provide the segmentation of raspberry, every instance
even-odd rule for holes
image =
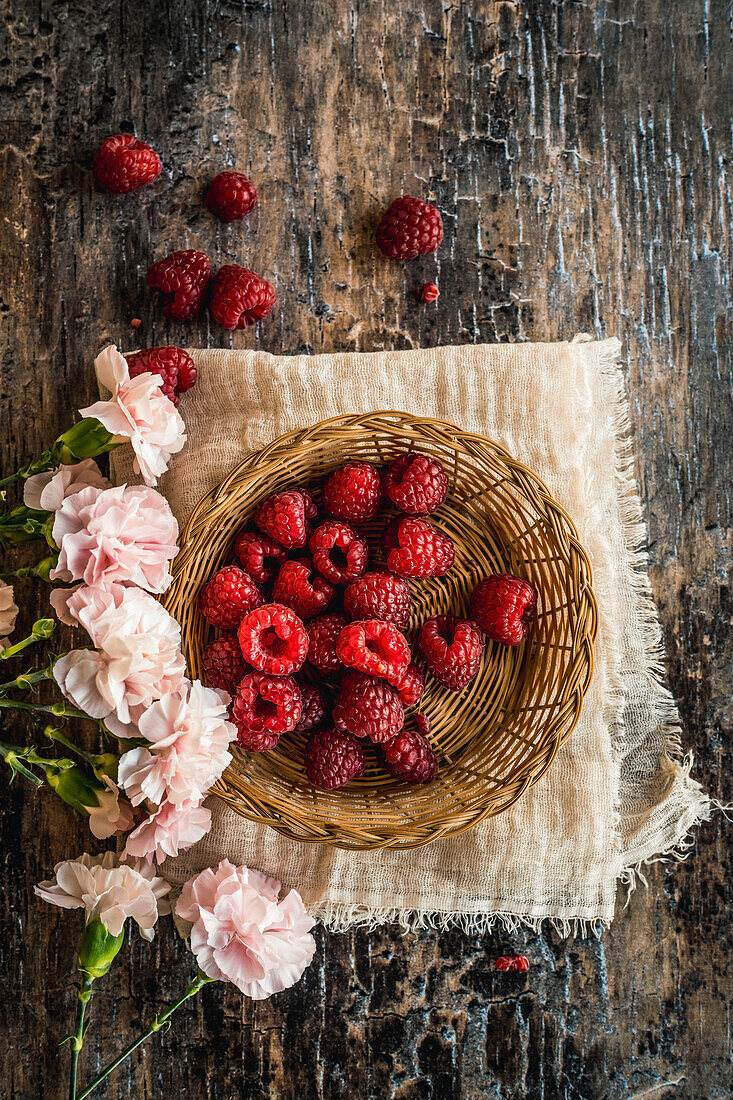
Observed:
[[[225,171],[216,176],[209,187],[206,198],[207,208],[225,222],[243,219],[253,209],[257,202],[257,193],[256,189],[247,176],[240,172],[234,171]]]
[[[369,554],[366,542],[357,536],[356,532],[346,523],[330,520],[318,527],[310,539],[309,543],[315,566],[322,575],[333,584],[347,584],[363,574]]]
[[[270,603],[253,610],[242,619],[238,633],[239,642],[244,656],[254,668],[273,676],[286,676],[301,669],[308,651],[308,636],[301,620],[291,609],[276,603]]]
[[[364,751],[359,741],[350,734],[333,729],[321,729],[312,734],[307,746],[305,755],[306,775],[313,785],[327,790],[342,786],[347,783],[362,776],[365,769],[365,758]]]
[[[308,619],[327,608],[334,594],[334,588],[321,577],[316,575],[311,578],[312,570],[309,564],[301,561],[287,561],[281,567],[274,584],[272,596],[274,602],[281,603],[295,611],[303,619]]]
[[[399,527],[405,517],[402,513],[391,519],[386,526],[382,534],[381,544],[386,559],[391,550],[399,547],[398,533]],[[420,516],[411,518],[428,518]]]
[[[94,159],[92,170],[97,183],[102,190],[112,193],[123,194],[131,192],[146,184],[154,181],[160,173],[162,166],[160,157],[150,145],[137,139],[134,135],[125,133],[108,137],[102,144]]]
[[[263,278],[252,271],[239,265],[225,265],[219,270],[212,283],[210,306],[211,312],[217,322],[227,329],[243,329],[267,316],[273,309],[276,299],[274,287]]]
[[[189,249],[175,252],[152,264],[147,271],[148,286],[161,292],[166,300],[163,311],[164,315],[179,320],[187,320],[193,317],[200,309],[211,274],[210,261],[204,252]]]
[[[474,623],[451,616],[436,616],[426,621],[420,631],[419,646],[436,680],[450,690],[459,691],[475,676],[479,668],[484,648],[482,635]]]
[[[323,694],[318,687],[311,685],[300,685],[302,701],[301,717],[295,727],[295,732],[307,732],[323,723],[326,712],[326,704]]]
[[[312,619],[308,624],[308,634],[309,638],[308,659],[321,673],[325,675],[337,673],[344,667],[337,653],[337,644],[342,630],[348,624],[345,616],[339,613],[331,613]]]
[[[422,516],[434,511],[444,503],[448,495],[449,483],[443,467],[440,462],[426,455],[412,452],[398,456],[391,462],[382,478],[382,491],[400,510],[413,516]]]
[[[147,372],[160,374],[162,380],[161,391],[174,405],[178,405],[178,394],[195,384],[197,373],[193,359],[182,349],[172,346],[162,346],[142,350],[125,356],[131,378]]]
[[[260,606],[263,602],[262,594],[250,576],[234,565],[221,568],[199,591],[199,610],[204,619],[212,625],[225,630],[236,630],[246,613]]]
[[[312,496],[308,491],[301,487],[299,487],[295,490],[303,496],[306,520],[312,521],[316,519],[318,515],[318,509]]]
[[[351,619],[377,619],[384,622],[390,622],[403,631],[408,625],[411,605],[409,586],[403,578],[387,572],[368,572],[348,585],[344,593],[344,610]]]
[[[414,197],[406,195],[395,199],[383,216],[376,231],[376,242],[383,253],[388,257],[403,260],[414,258],[421,254],[434,253],[441,243],[443,236],[443,226],[439,211],[435,206]]]
[[[381,494],[379,475],[377,470],[372,464],[364,462],[349,462],[332,473],[325,483],[323,491],[323,503],[328,512],[334,516],[352,523],[362,523],[374,518],[378,512]]]
[[[433,780],[438,767],[437,758],[427,739],[430,731],[429,720],[425,714],[417,713],[415,717],[417,730],[406,727],[382,747],[380,756],[385,769],[396,778],[413,785],[427,784]]]
[[[261,503],[254,515],[254,522],[265,534],[288,549],[304,547],[307,539],[306,529],[305,504],[303,496],[299,491],[287,491],[274,494]]]
[[[251,575],[256,582],[263,585],[271,580],[277,568],[287,560],[287,553],[282,545],[265,535],[244,530],[239,533],[235,541],[234,549],[235,554],[244,570]]]
[[[202,656],[202,663],[204,675],[207,683],[212,687],[222,689],[231,695],[234,694],[239,683],[247,673],[248,669],[235,634],[226,634],[209,644],[204,650]]]
[[[437,530],[429,521],[416,517],[407,517],[402,519],[397,528],[398,547],[390,550],[387,556],[387,565],[390,571],[409,577],[422,578],[442,576],[452,568],[455,558],[454,546],[451,539]]]
[[[425,687],[424,678],[419,668],[415,663],[411,662],[403,676],[391,684],[398,693],[402,704],[408,707],[417,704],[423,695]]]
[[[238,730],[238,742],[251,751],[264,751],[255,745],[255,740],[263,734],[279,735],[293,730],[301,718],[302,702],[300,690],[293,677],[267,675],[260,672],[251,672],[244,677],[240,683],[233,701],[231,713]],[[267,748],[274,747],[268,743]]]
[[[395,691],[382,680],[362,673],[350,672],[345,677],[333,707],[333,722],[337,729],[348,732],[359,738],[367,737],[374,743],[386,742],[396,735],[404,726],[404,709]]]
[[[336,648],[337,655],[345,665],[377,677],[397,679],[406,671],[410,661],[410,651],[407,641],[397,628],[391,624],[372,619],[351,623],[342,630]]]
[[[529,961],[525,956],[521,955],[498,957],[495,961],[495,970],[502,972],[513,971],[522,973],[526,973],[529,968]]]
[[[421,294],[421,300],[425,303],[431,303],[437,300],[440,294],[439,288],[437,286],[434,282],[428,282],[423,286]]]
[[[473,590],[470,603],[471,616],[486,635],[496,642],[511,646],[519,645],[527,636],[537,605],[537,590],[528,582],[510,574],[497,574],[481,580]]]

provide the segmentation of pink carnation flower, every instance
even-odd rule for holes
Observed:
[[[24,482],[23,502],[30,509],[56,512],[66,498],[90,486],[100,489],[110,488],[111,483],[101,472],[96,462],[90,458],[75,464],[61,466],[53,470],[33,475]]]
[[[113,395],[109,401],[101,400],[79,411],[82,416],[96,418],[118,440],[129,439],[135,453],[134,471],[140,474],[147,485],[152,486],[166,470],[171,455],[179,452],[186,442],[185,425],[175,406],[160,390],[160,375],[144,372],[131,380],[127,362],[114,345],[109,345],[97,357],[95,365],[98,381]]]
[[[177,916],[193,923],[190,943],[200,968],[210,978],[231,981],[246,995],[254,999],[262,999],[291,986],[299,980],[314,954],[315,944],[310,932],[314,922],[306,911],[300,895],[292,889],[283,900],[279,901],[280,882],[245,867],[235,867],[225,858],[217,868],[204,870],[184,885],[176,907]]]
[[[197,680],[153,703],[140,717],[137,723],[139,735],[149,742],[149,747],[137,747],[123,754],[119,760],[118,778],[133,805],[139,805],[146,799],[157,805],[166,800],[177,807],[192,800],[201,801],[232,759],[227,747],[236,736],[235,726],[227,720],[226,694],[204,686]]]
[[[107,587],[114,582],[132,584],[156,593],[164,592],[173,580],[167,566],[177,553],[178,524],[165,498],[152,488],[123,486],[105,489],[87,487],[66,498],[55,513],[53,538],[60,551],[57,567],[50,574],[52,580],[81,581],[92,587]]]
[[[4,647],[3,642],[12,632],[14,628],[19,609],[14,600],[14,592],[13,587],[0,580],[0,652]]]
[[[120,798],[118,786],[107,776],[101,777],[108,790],[98,793],[98,806],[88,806],[90,832],[98,839],[106,839],[112,836],[121,835],[130,831],[135,823],[134,809],[126,798]]]
[[[125,858],[134,857],[144,858],[150,862],[162,863],[166,858],[175,856],[199,841],[211,829],[211,814],[209,810],[195,801],[177,806],[166,801],[128,836],[123,854]]]

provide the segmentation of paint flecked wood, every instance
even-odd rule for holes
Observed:
[[[284,352],[404,348],[442,343],[565,338],[580,330],[623,338],[656,595],[664,628],[668,681],[679,703],[697,774],[717,798],[730,799],[731,258],[730,3],[723,0],[442,3],[438,0],[92,2],[9,3],[0,71],[0,151],[2,155],[0,456],[3,472],[37,452],[95,392],[90,363],[103,342],[251,347]],[[647,880],[601,940],[434,931],[404,936],[394,928],[318,938],[317,958],[302,984],[268,1002],[252,1004],[230,988],[211,987],[109,1083],[99,1096],[333,1100],[337,1098],[614,1100],[725,1098],[733,1092],[729,1028],[731,859],[722,816],[699,829],[687,863],[648,869]],[[70,811],[19,783],[2,791],[0,1097],[64,1097],[68,1054],[56,1045],[72,1024],[73,921],[32,897],[32,883],[89,841]],[[190,246],[205,248],[215,262],[244,262],[276,283],[279,304],[265,324],[232,336],[204,319],[188,326],[165,322],[144,288],[144,272],[153,258]],[[132,936],[95,999],[83,1073],[90,1074],[186,983],[194,968],[187,949],[166,925],[151,947]],[[398,266],[380,259],[370,240],[381,209],[401,190],[435,200],[444,214],[445,241],[437,256]],[[104,136],[127,128],[152,141],[166,164],[160,180],[137,197],[118,199],[95,192],[88,167]],[[260,204],[244,226],[218,224],[200,201],[207,179],[230,165],[246,170],[259,186]],[[527,977],[494,974],[492,958],[516,947],[534,962]],[[435,306],[417,300],[428,278],[442,290]],[[35,587],[23,582],[24,622],[31,622]],[[2,736],[19,741],[29,731],[11,719]]]

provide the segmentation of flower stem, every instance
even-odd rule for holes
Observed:
[[[22,690],[26,690],[36,683],[53,679],[52,666],[42,669],[30,670],[19,675],[13,680],[0,684],[0,696],[11,690],[17,689]],[[0,659],[3,659],[3,654],[0,652]]]
[[[216,980],[208,977],[200,969],[196,977],[192,980],[181,995],[163,1012],[155,1016],[145,1031],[135,1040],[112,1062],[81,1092],[76,1095],[75,1100],[83,1100],[113,1071],[127,1058],[150,1036],[163,1028],[172,1014],[187,1000],[196,995],[204,985]]]
[[[41,640],[45,640],[49,638],[55,627],[54,621],[50,619],[41,619],[34,623],[30,635],[15,644],[0,651],[0,660],[6,660],[13,657],[25,649]],[[44,674],[50,674],[50,669],[43,670]],[[0,685],[1,690],[4,685]],[[45,676],[39,678],[48,678]]]
[[[21,711],[49,713],[57,717],[65,717],[90,720],[90,716],[75,708],[66,706],[65,704],[51,704],[47,705],[26,703],[1,697],[0,698],[0,708],[5,708],[16,709]],[[99,720],[95,719],[91,719],[99,724]]]
[[[80,1052],[82,1048],[85,1029],[84,1023],[86,1007],[91,997],[93,978],[83,970],[78,992],[78,1003],[76,1015],[75,1028],[70,1040],[71,1050],[71,1058],[69,1096],[69,1100],[75,1100],[76,1096],[78,1061]]]

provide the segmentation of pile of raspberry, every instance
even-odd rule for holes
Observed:
[[[450,482],[439,460],[412,450],[394,458],[383,471],[363,460],[350,461],[329,474],[318,493],[297,485],[269,496],[255,509],[252,526],[239,532],[232,547],[235,561],[223,567],[199,590],[198,609],[205,620],[223,633],[203,651],[203,669],[208,683],[229,693],[240,746],[253,753],[271,750],[288,734],[306,735],[305,774],[313,786],[332,790],[363,776],[369,747],[386,773],[407,784],[430,784],[439,768],[431,743],[429,715],[418,708],[425,689],[425,673],[444,689],[460,693],[479,674],[487,637],[498,644],[517,645],[527,637],[538,595],[530,583],[508,574],[488,576],[477,584],[471,598],[471,617],[432,615],[408,633],[412,603],[409,585],[446,575],[455,564],[455,547],[433,516],[447,500]],[[387,520],[375,537],[376,519]]]

